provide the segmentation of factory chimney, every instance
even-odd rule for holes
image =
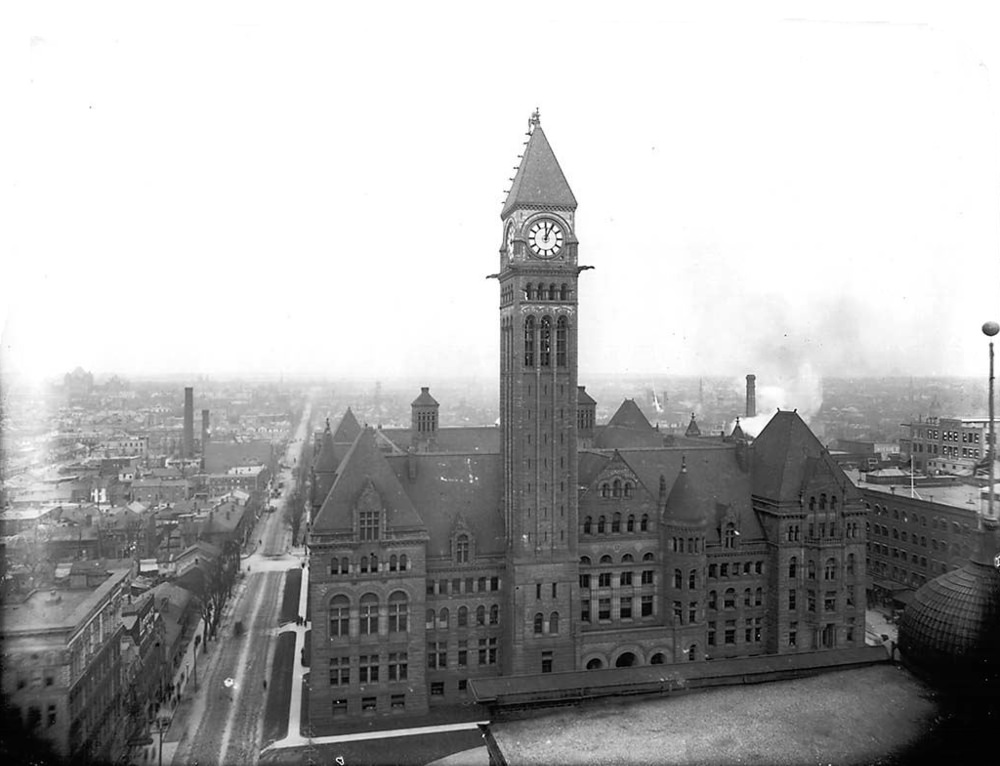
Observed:
[[[201,434],[202,452],[204,455],[210,436],[210,430],[209,423],[210,411],[207,409],[201,409]]]
[[[185,387],[184,392],[183,436],[182,449],[182,458],[186,459],[190,459],[193,455],[193,387]]]
[[[756,402],[755,383],[756,377],[753,373],[746,375],[746,417],[751,418],[756,417]]]

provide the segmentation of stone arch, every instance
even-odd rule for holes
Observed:
[[[596,670],[606,668],[608,664],[605,656],[600,653],[591,653],[584,656],[583,664],[586,670]]]

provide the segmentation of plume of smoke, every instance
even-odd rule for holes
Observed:
[[[757,416],[752,418],[740,418],[741,429],[749,436],[756,437],[762,431],[778,409],[795,409],[806,423],[819,412],[823,402],[822,380],[807,360],[799,363],[795,369],[784,372],[771,371],[763,375],[758,375],[756,393]],[[738,390],[745,391],[745,379],[739,377],[734,383]],[[729,432],[735,425],[735,420],[729,424]]]

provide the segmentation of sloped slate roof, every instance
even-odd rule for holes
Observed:
[[[603,449],[620,449],[645,447],[650,448],[662,447],[664,443],[664,435],[652,429],[646,430],[621,426],[607,425],[595,429],[594,446]]]
[[[843,485],[849,496],[856,496],[858,492],[800,416],[795,411],[780,411],[775,414],[755,441],[753,447],[753,494],[777,501],[792,501],[798,499],[800,492],[811,478],[826,472]]]
[[[420,395],[411,403],[411,406],[439,406],[439,404],[429,392],[429,387],[422,387]]]
[[[402,486],[424,520],[430,537],[427,550],[428,556],[446,556],[449,552],[449,541],[459,513],[474,537],[476,549],[479,554],[503,553],[505,549],[505,537],[501,507],[502,480],[499,454],[444,455],[433,453],[421,453],[387,459]],[[416,475],[412,481],[409,477],[408,460],[415,461]]]
[[[702,508],[701,504],[705,499],[702,493],[698,492],[690,479],[686,466],[686,458],[682,458],[682,467],[669,492],[666,502],[665,515],[668,520],[673,519],[686,522],[697,522],[713,520],[714,514],[714,507],[709,514],[709,509]]]
[[[608,422],[607,426],[616,426],[646,431],[652,431],[654,430],[634,399],[625,399],[612,417]]]
[[[502,211],[501,217],[505,217],[517,207],[559,206],[575,210],[578,204],[573,194],[545,135],[540,125],[536,125],[530,137]]]
[[[360,433],[362,429],[349,406],[337,427],[333,435],[333,442],[341,444],[352,444]]]
[[[470,453],[499,454],[501,435],[500,428],[493,426],[475,426],[477,427],[437,428],[434,439],[433,452],[466,454]],[[412,445],[413,432],[409,429],[382,429],[379,434],[404,451]]]
[[[313,467],[317,474],[322,473],[330,473],[335,472],[338,464],[335,454],[334,438],[328,420],[322,436],[320,449]]]
[[[577,401],[578,405],[596,405],[596,401],[586,391],[584,386],[578,386]]]
[[[317,515],[312,528],[316,533],[352,531],[354,527],[353,515],[356,502],[370,481],[375,488],[386,511],[385,526],[413,529],[423,528],[423,522],[376,442],[374,429],[365,428],[358,437],[341,464],[336,478]]]

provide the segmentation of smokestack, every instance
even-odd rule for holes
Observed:
[[[202,452],[204,453],[210,437],[209,422],[210,411],[207,409],[201,409],[201,430]]]
[[[187,459],[193,457],[193,387],[185,387],[184,392],[183,436],[182,449],[182,458]]]
[[[746,417],[751,418],[756,417],[756,406],[755,383],[756,376],[753,374],[748,374],[746,377]]]

